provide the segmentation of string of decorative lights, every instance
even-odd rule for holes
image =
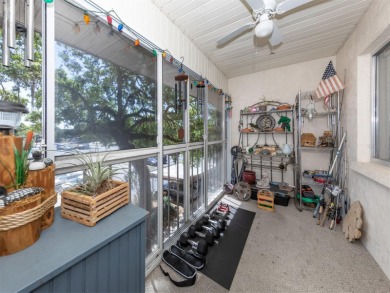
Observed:
[[[114,10],[106,11],[91,1],[85,0],[90,6],[94,7],[93,11],[80,6],[71,0],[63,0],[72,6],[82,11],[83,11],[83,21],[79,22],[79,21],[74,22],[73,31],[78,34],[81,30],[80,24],[83,23],[88,26],[91,21],[90,15],[102,20],[102,16],[106,16],[107,25],[114,27],[114,21],[117,25],[116,28],[119,34],[112,28],[110,33],[114,33],[119,36],[125,33],[129,39],[134,39],[134,46],[136,47],[141,45],[146,49],[152,52],[152,53],[155,58],[159,51],[163,58],[179,69],[179,73],[181,70],[195,79],[194,83],[195,87],[200,81],[204,80],[204,78],[186,66],[182,64],[182,62],[172,56],[168,49],[162,49],[127,25],[125,24]],[[217,94],[224,95],[222,89],[219,89],[214,86],[205,78],[205,84],[207,84],[208,88],[219,93]],[[95,33],[100,33],[100,27],[98,24],[99,20],[95,22],[95,27],[94,29]],[[50,4],[55,0],[43,0],[44,2]],[[129,43],[125,41],[126,44],[130,45]]]

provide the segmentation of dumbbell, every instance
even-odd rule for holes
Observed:
[[[221,202],[220,202],[217,208],[218,211],[223,212],[227,214],[230,213],[230,209],[228,204]]]
[[[210,227],[206,226],[202,219],[195,223],[195,229],[198,231],[202,231],[204,229],[212,233],[214,237],[218,239],[220,236],[220,234],[221,230],[217,227]]]
[[[208,246],[207,242],[203,239],[201,239],[197,242],[192,240],[190,240],[190,236],[187,232],[183,232],[185,233],[182,233],[179,239],[179,243],[183,246],[187,246],[189,243],[192,247],[192,248],[196,249],[197,252],[201,254],[206,255],[208,250]]]
[[[210,213],[210,218],[214,219],[218,219],[225,220],[227,218],[227,214],[225,213],[223,213],[217,210],[215,210]]]
[[[199,236],[199,237],[204,239],[208,244],[208,245],[212,246],[213,245],[215,240],[214,241],[214,236],[211,232],[207,231],[206,232],[205,234],[198,231],[197,232],[194,225],[191,225],[188,230],[188,232],[189,236],[193,238],[194,237]]]
[[[212,220],[210,216],[211,215],[205,214],[202,219],[203,219],[203,223],[206,224],[210,223],[213,227],[218,227],[222,232],[226,227],[226,220],[222,219]]]

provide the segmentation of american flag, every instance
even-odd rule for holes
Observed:
[[[324,103],[327,105],[329,102],[330,95],[345,88],[345,86],[339,78],[333,66],[332,61],[330,61],[323,75],[322,80],[319,85],[316,91],[316,94],[318,98],[320,98],[324,97]]]

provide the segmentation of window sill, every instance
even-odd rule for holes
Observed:
[[[352,162],[350,165],[350,169],[376,182],[388,188],[390,188],[390,168],[382,165],[371,162],[364,163],[358,162]]]

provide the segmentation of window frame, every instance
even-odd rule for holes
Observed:
[[[377,91],[378,83],[378,56],[385,50],[390,48],[390,40],[389,40],[375,52],[372,55],[372,66],[371,73],[372,91],[371,98],[372,96],[371,105],[371,134],[372,132],[371,139],[371,162],[376,163],[390,168],[390,159],[386,160],[378,158],[377,153],[377,124],[379,123],[378,114],[378,89]],[[388,136],[390,140],[390,132]],[[388,112],[387,115],[390,115]]]

